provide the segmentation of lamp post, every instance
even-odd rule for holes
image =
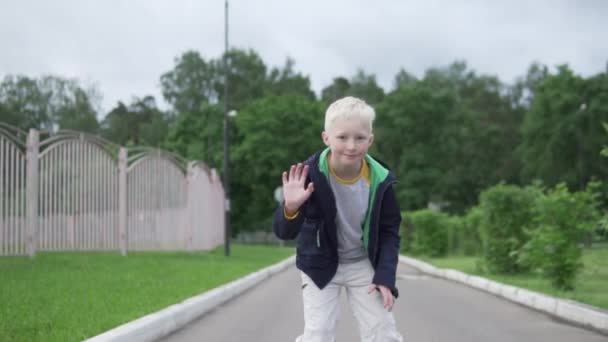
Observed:
[[[228,75],[229,71],[228,62],[228,0],[225,0],[225,40],[224,67],[224,113],[223,128],[224,132],[223,137],[223,148],[224,154],[223,158],[224,188],[225,201],[224,222],[224,248],[225,256],[230,256],[230,239],[231,235],[230,218],[230,200],[229,177],[229,129],[228,125],[229,123],[228,100]]]
[[[581,143],[582,145],[582,139],[583,133],[581,128],[579,127],[577,137],[577,171],[578,185],[579,191],[583,191],[585,186],[584,182],[583,165],[582,153],[583,154]],[[579,108],[577,112],[578,116],[577,121],[581,120],[581,125],[578,126],[582,128],[582,125],[587,105],[586,103],[582,103]]]

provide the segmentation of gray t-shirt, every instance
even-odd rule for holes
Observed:
[[[368,169],[365,161],[362,170],[363,175],[359,179],[354,182],[346,182],[340,179],[330,172],[330,184],[335,196],[337,210],[336,221],[338,244],[338,249],[339,263],[353,263],[364,259],[368,256],[363,245],[363,225],[366,215],[368,207],[368,201],[370,188],[369,183]]]

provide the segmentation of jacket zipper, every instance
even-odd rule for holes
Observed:
[[[317,229],[316,239],[317,247],[318,248],[320,248],[320,232],[319,234],[320,229]]]

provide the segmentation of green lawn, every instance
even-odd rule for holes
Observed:
[[[32,261],[27,257],[0,257],[0,341],[77,341],[96,335],[119,325],[224,284],[252,272],[277,262],[295,253],[293,248],[233,245],[231,257],[225,259],[222,247],[208,253],[160,252],[132,252],[125,258],[116,253],[68,253],[40,253]]]
[[[420,258],[440,268],[452,268],[470,274],[478,275],[504,283],[524,288],[562,298],[570,299],[608,310],[608,248],[585,249],[582,260],[584,264],[583,270],[578,275],[574,291],[562,291],[554,289],[548,280],[536,275],[499,276],[486,274],[477,267],[478,258],[470,257],[428,258]]]

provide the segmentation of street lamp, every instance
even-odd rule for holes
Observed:
[[[225,40],[224,67],[224,118],[223,122],[224,136],[224,145],[223,143],[224,157],[223,163],[224,181],[225,209],[224,214],[224,248],[225,256],[230,256],[230,239],[231,235],[230,218],[230,206],[229,171],[229,118],[230,114],[228,111],[228,72],[229,74],[228,60],[228,0],[225,0]]]

